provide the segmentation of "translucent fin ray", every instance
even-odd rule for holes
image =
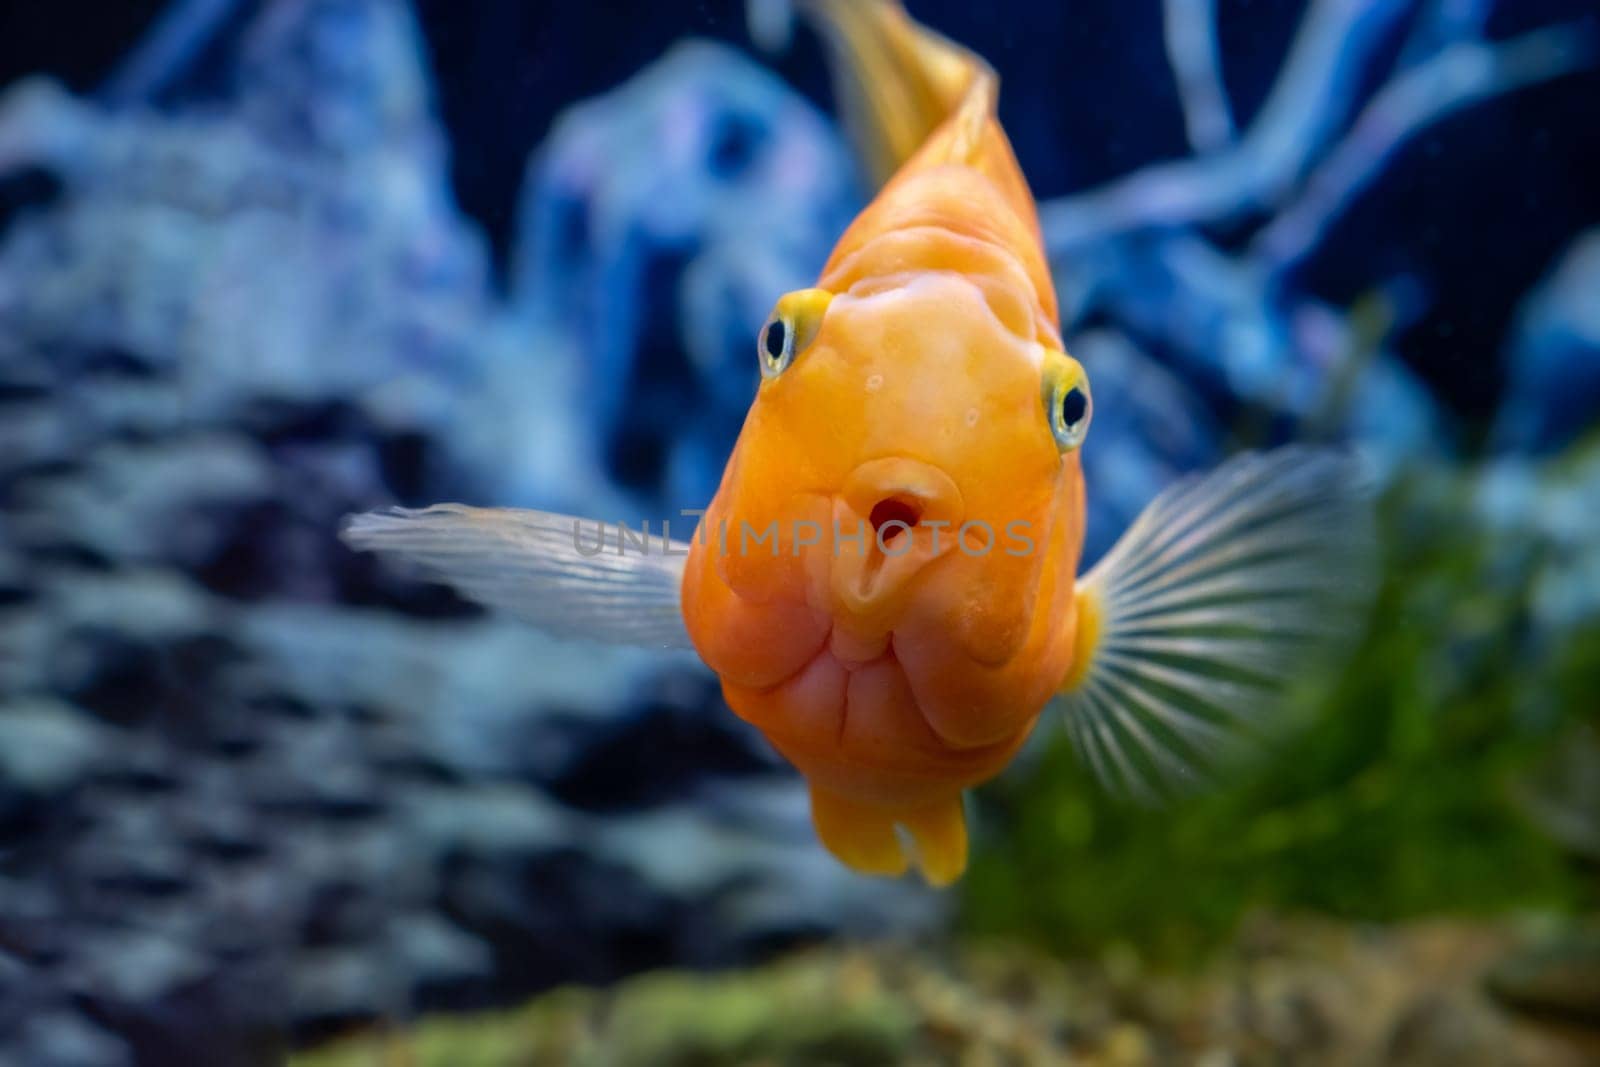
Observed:
[[[652,533],[643,547],[638,543],[639,531],[631,531],[625,543],[619,526],[534,510],[476,508],[446,503],[420,510],[398,508],[348,517],[340,534],[350,546],[405,560],[476,601],[509,614],[557,636],[603,643],[670,648],[691,648],[681,614],[680,587],[688,545]]]
[[[1375,539],[1369,487],[1356,458],[1334,450],[1297,447],[1237,457],[1208,476],[1183,479],[1163,492],[1080,584],[1079,610],[1099,628],[1088,649],[1089,664],[1077,687],[1055,697],[1079,753],[1108,788],[1138,797],[1156,798],[1200,784],[1230,754],[1269,727],[1274,705],[1305,664],[1357,634],[1374,582]]]

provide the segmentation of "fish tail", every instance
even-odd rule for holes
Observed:
[[[915,22],[897,0],[798,0],[797,6],[817,28],[828,48],[837,101],[868,176],[880,187],[929,140],[934,131],[957,113],[961,116],[951,133],[951,154],[975,153],[982,142],[984,129],[994,113],[998,79],[987,63],[974,53]]]
[[[1208,476],[1177,481],[1152,502],[1108,554],[1079,582],[1074,660],[1053,703],[1063,714],[1074,744],[1102,781],[1117,791],[1153,799],[1198,784],[1243,742],[1262,740],[1288,690],[1312,661],[1359,633],[1372,590],[1375,537],[1368,481],[1360,461],[1336,450],[1295,447],[1237,457]]]

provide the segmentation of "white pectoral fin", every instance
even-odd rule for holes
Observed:
[[[1375,537],[1370,491],[1358,460],[1335,450],[1296,447],[1236,457],[1208,476],[1184,479],[1165,490],[1080,583],[1080,648],[1088,663],[1075,667],[1066,690],[1056,697],[1078,750],[1104,782],[1115,791],[1150,797],[1198,783],[1237,743],[1261,732],[1283,692],[1304,668],[1342,639],[1357,637],[1372,593]]]
[[[488,509],[446,504],[419,510],[396,509],[350,516],[340,532],[348,545],[405,560],[477,602],[505,612],[559,637],[647,647],[691,648],[680,609],[680,584],[689,545],[652,534],[641,545],[637,530],[625,535],[620,526],[546,512],[515,509]]]

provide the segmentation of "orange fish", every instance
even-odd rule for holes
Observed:
[[[717,492],[690,543],[641,538],[625,529],[543,512],[448,505],[354,517],[344,531],[351,545],[405,556],[472,596],[568,637],[693,649],[720,678],[727,703],[807,777],[817,835],[837,858],[862,873],[897,876],[913,864],[935,886],[957,880],[968,860],[963,791],[996,775],[1015,757],[1046,707],[1058,707],[1081,753],[1112,788],[1150,794],[1192,782],[1253,728],[1316,643],[1352,630],[1372,531],[1355,462],[1336,453],[1302,448],[1237,458],[1207,478],[1182,481],[1162,494],[1094,570],[1077,577],[1086,510],[1080,455],[1094,411],[1086,369],[1065,352],[1034,201],[995,113],[997,78],[979,58],[917,25],[892,1],[812,0],[863,157],[885,184],[840,239],[815,287],[781,296],[755,347],[762,380]]]

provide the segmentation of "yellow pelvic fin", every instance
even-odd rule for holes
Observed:
[[[914,858],[919,869],[930,885],[943,888],[956,881],[965,870],[968,856],[968,838],[961,798],[959,794],[952,798],[901,816],[901,823],[911,837],[914,845]]]
[[[885,876],[897,876],[905,873],[909,864],[897,837],[893,817],[880,810],[864,806],[812,785],[811,790],[812,819],[822,844],[841,862],[860,873]]]
[[[840,861],[860,873],[893,877],[905,873],[912,859],[925,879],[936,888],[951,885],[965,870],[968,854],[968,839],[960,794],[913,811],[892,812],[844,798],[813,785],[811,795],[813,823],[824,846]]]
[[[965,156],[975,153],[988,118],[992,116],[997,84],[993,71],[979,56],[913,21],[897,0],[801,0],[800,7],[818,27],[830,51],[836,96],[869,178],[880,186],[927,141],[929,135],[959,109],[971,110],[972,120],[964,119],[956,140]]]

